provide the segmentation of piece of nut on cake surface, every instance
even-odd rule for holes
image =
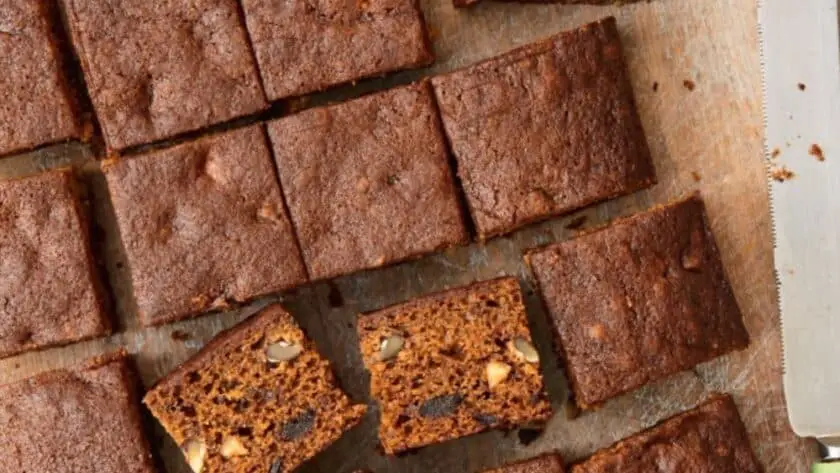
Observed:
[[[550,417],[552,410],[544,389],[539,363],[539,356],[532,343],[519,283],[515,278],[506,277],[482,282],[419,298],[360,316],[357,326],[364,363],[371,374],[371,395],[381,406],[380,440],[386,453],[392,454],[480,432],[488,429],[542,424]]]
[[[297,325],[291,315],[278,305],[271,305],[232,328],[219,334],[199,352],[160,381],[145,395],[144,402],[170,435],[181,448],[187,462],[196,473],[228,472],[233,473],[258,471],[276,473],[289,472],[324,449],[360,421],[367,408],[363,405],[354,405],[338,386],[328,360],[319,354],[314,344]]]
[[[566,369],[576,402],[582,408],[596,407],[611,398],[748,345],[749,339],[740,310],[725,273],[720,255],[708,222],[704,204],[699,195],[693,194],[685,199],[619,220],[610,225],[570,240],[529,251],[526,255],[555,332],[555,339],[565,358]]]

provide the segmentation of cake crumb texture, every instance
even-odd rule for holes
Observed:
[[[318,353],[313,342],[309,340],[286,311],[278,305],[273,305],[232,328],[219,334],[197,354],[168,375],[146,394],[144,402],[183,451],[187,462],[202,473],[290,472],[325,448],[358,423],[366,411],[366,406],[352,404],[338,386],[328,361]]]
[[[424,23],[423,14],[416,0],[323,0],[316,2],[290,2],[283,0],[243,0],[242,4],[250,38],[254,48],[262,77],[269,99],[273,100],[310,93],[335,85],[398,70],[428,65],[434,58]]]
[[[477,433],[490,428],[509,428],[525,424],[542,425],[551,414],[551,407],[544,390],[539,363],[539,356],[532,343],[519,284],[515,278],[505,277],[423,297],[360,316],[358,329],[364,363],[371,375],[371,394],[381,407],[380,440],[386,453],[392,454]]]

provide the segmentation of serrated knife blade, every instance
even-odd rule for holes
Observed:
[[[775,262],[778,280],[784,351],[784,385],[790,422],[797,435],[828,440],[840,437],[840,43],[837,0],[759,0],[759,17],[764,85],[765,132],[775,244]]]

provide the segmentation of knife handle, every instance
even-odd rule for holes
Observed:
[[[833,463],[818,463],[814,464],[812,468],[811,473],[840,473],[840,462],[835,462]]]

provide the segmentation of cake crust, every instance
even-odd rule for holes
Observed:
[[[263,110],[267,105],[251,50],[239,14],[236,0],[170,0],[151,2],[144,0],[62,0],[74,46],[80,61],[91,100],[108,147],[115,150],[157,141]]]
[[[143,325],[155,325],[195,315],[303,284],[307,278],[293,231],[287,216],[268,148],[267,139],[260,124],[241,129],[206,137],[170,148],[112,162],[105,165],[104,171],[120,234],[127,257],[133,291]]]
[[[246,22],[269,100],[273,100],[310,93],[340,84],[399,70],[424,66],[431,63],[434,57],[420,8],[417,0],[331,0],[309,3],[274,0],[242,0]]]
[[[521,226],[645,188],[655,183],[655,172],[634,97],[615,19],[610,17],[526,46],[458,71],[437,76],[432,79],[446,133],[457,161],[458,172],[479,238],[483,239],[512,231]]]
[[[88,233],[89,223],[77,191],[77,184],[71,170],[58,170],[24,178],[0,182],[0,290],[0,357],[105,335],[111,332],[110,320],[104,310]]]
[[[96,358],[74,368],[49,372],[18,382],[0,387],[0,422],[4,427],[0,432],[0,440],[6,450],[0,469],[2,473],[71,471],[75,473],[154,473],[155,469],[142,425],[135,373],[124,351],[116,353]]]
[[[314,280],[326,279],[358,271],[395,263],[463,243],[468,239],[447,157],[445,144],[428,82],[382,92],[337,105],[312,109],[269,123],[269,130],[282,185],[310,276]]]
[[[751,448],[747,433],[733,400],[729,395],[715,394],[698,407],[670,418],[652,428],[620,441],[608,448],[598,451],[590,458],[571,468],[571,473],[643,473],[654,471],[665,473],[761,473],[763,469],[757,460]]]
[[[66,78],[52,22],[56,16],[48,1],[37,0],[0,0],[0,71],[0,95],[4,98],[0,102],[0,156],[31,149],[39,146],[81,137],[80,121],[76,115],[76,103]]]
[[[749,339],[739,307],[728,282],[714,237],[708,225],[704,204],[699,195],[695,194],[683,200],[623,219],[603,228],[570,240],[528,252],[526,258],[531,267],[564,356],[567,372],[577,404],[584,408],[594,407],[615,396],[748,345]]]

